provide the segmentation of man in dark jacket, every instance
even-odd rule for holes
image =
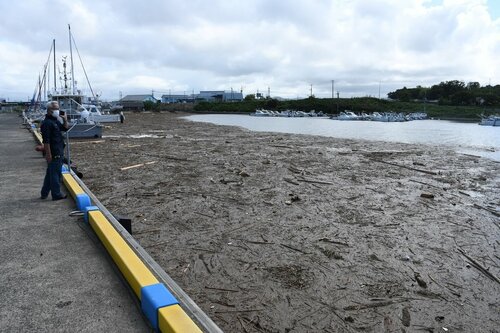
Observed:
[[[59,106],[57,101],[52,101],[47,104],[47,114],[41,125],[41,130],[45,153],[45,158],[48,163],[43,185],[41,191],[41,198],[44,199],[48,197],[50,191],[52,195],[52,200],[57,200],[64,199],[68,196],[62,194],[60,189],[62,174],[61,175],[63,161],[65,144],[62,132],[67,130],[69,126],[67,120],[66,115],[59,115]]]

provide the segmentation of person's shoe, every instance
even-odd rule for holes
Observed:
[[[40,199],[44,200],[45,198],[46,200],[47,196],[42,196],[44,195],[40,196]]]
[[[61,197],[57,197],[52,199],[54,201],[63,200],[61,199],[66,199],[67,197],[67,195],[62,195]]]

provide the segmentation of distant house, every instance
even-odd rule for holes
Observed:
[[[119,100],[118,104],[122,106],[123,106],[124,109],[140,109],[144,108],[144,102],[152,102],[157,103],[158,101],[153,95],[149,94],[147,95],[127,95],[121,99]]]
[[[196,97],[197,100],[214,101],[232,102],[233,101],[242,101],[243,99],[243,95],[241,92],[231,91],[200,91],[200,92]]]
[[[167,95],[162,95],[161,98],[161,102],[169,104],[170,103],[183,103],[194,102],[194,96],[192,95],[187,95],[185,94],[181,95],[169,94]]]

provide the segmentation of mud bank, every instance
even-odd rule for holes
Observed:
[[[251,132],[238,128],[185,121],[177,113],[159,114],[127,114],[125,124],[116,124],[105,130],[103,139],[95,142],[73,142],[72,155],[89,187],[111,211],[132,216],[135,238],[225,332],[456,332],[497,332],[500,319],[500,163],[463,154],[440,147],[348,140],[311,136]]]

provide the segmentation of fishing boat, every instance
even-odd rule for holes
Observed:
[[[98,97],[93,91],[83,66],[83,61],[81,64],[91,92],[93,97],[87,97],[77,88],[74,73],[72,46],[75,42],[69,24],[68,26],[70,45],[70,72],[68,72],[67,56],[62,57],[62,68],[59,78],[60,84],[58,88],[58,78],[57,73],[55,39],[53,41],[50,49],[48,58],[43,68],[43,76],[39,76],[38,82],[29,107],[24,114],[27,122],[31,124],[41,122],[45,116],[46,112],[45,106],[47,101],[56,101],[59,103],[60,111],[66,113],[70,128],[67,132],[69,138],[95,138],[102,137],[102,128],[101,122],[120,121],[120,115],[103,115],[100,111]],[[53,59],[53,86],[50,88],[50,74],[51,56]],[[79,52],[78,57],[81,59]]]
[[[66,57],[63,57],[63,71],[62,75],[63,83],[63,87],[59,90],[56,89],[48,95],[48,99],[58,102],[60,110],[66,113],[69,125],[69,129],[67,132],[69,138],[98,138],[102,137],[102,131],[103,127],[97,122],[90,119],[89,116],[90,112],[81,112],[82,106],[87,97],[78,90],[74,81],[70,85],[67,70]],[[73,69],[71,71],[73,74]]]
[[[251,114],[252,116],[263,117],[267,117],[271,116],[271,115],[270,111],[263,109],[258,109],[255,111],[256,112]]]
[[[479,125],[486,126],[490,126],[499,127],[500,125],[500,116],[496,116],[492,115],[488,117],[483,117],[480,122]]]
[[[353,112],[348,110],[344,110],[346,111],[340,113],[336,119],[339,120],[362,120],[362,117],[357,115]]]

